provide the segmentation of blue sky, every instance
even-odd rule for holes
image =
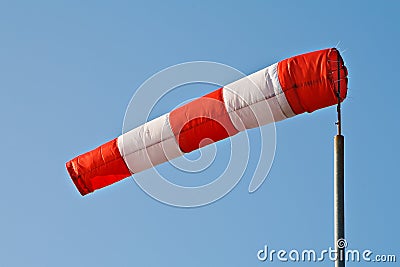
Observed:
[[[135,90],[154,73],[175,64],[195,60],[207,60],[227,64],[248,74],[288,57],[301,53],[334,46],[338,43],[349,71],[349,94],[343,105],[343,131],[346,138],[346,235],[349,246],[354,249],[370,249],[377,253],[400,255],[400,238],[398,152],[400,148],[398,118],[398,64],[400,56],[399,4],[395,1],[220,1],[175,2],[93,1],[0,1],[0,112],[1,120],[0,143],[1,147],[0,228],[0,266],[263,266],[268,265],[283,266],[295,263],[260,262],[255,254],[266,245],[275,249],[325,249],[333,245],[333,137],[336,132],[334,107],[296,117],[277,124],[277,151],[271,171],[262,187],[252,195],[246,191],[252,175],[247,174],[230,194],[211,205],[190,209],[172,207],[156,201],[141,190],[131,178],[83,198],[76,191],[64,167],[66,161],[120,135],[125,110]],[[331,261],[320,263],[296,263],[299,267],[313,264],[332,266]],[[192,97],[205,93],[198,91],[188,94]],[[366,263],[352,263],[351,266],[364,266]]]

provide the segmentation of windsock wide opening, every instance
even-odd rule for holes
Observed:
[[[299,114],[306,112],[312,112],[319,109],[333,105],[338,103],[337,95],[338,87],[338,71],[340,71],[340,97],[342,102],[347,94],[347,69],[339,52],[336,48],[331,48],[295,56],[284,60],[278,63],[278,74],[280,83],[287,99],[294,113]],[[340,70],[338,67],[338,60],[340,60]]]

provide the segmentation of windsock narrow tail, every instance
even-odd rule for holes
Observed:
[[[66,163],[67,170],[80,193],[84,195],[121,180],[133,174],[175,158],[209,144],[234,135],[241,131],[286,119],[305,112],[311,112],[337,103],[337,87],[340,82],[340,100],[344,100],[347,93],[347,70],[337,49],[331,48],[292,57],[279,62],[232,83],[144,124],[93,150],[79,156]],[[339,70],[341,81],[337,80]],[[339,58],[341,63],[338,69],[338,62]]]

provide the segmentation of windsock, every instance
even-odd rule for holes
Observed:
[[[295,56],[276,63],[173,110],[169,113],[148,122],[100,146],[93,150],[78,156],[66,163],[66,167],[74,183],[81,194],[85,195],[94,191],[112,184],[134,174],[175,158],[209,144],[232,136],[244,130],[283,120],[307,112],[312,112],[338,103],[338,87],[340,86],[340,102],[345,99],[347,92],[347,70],[337,49],[331,48]]]

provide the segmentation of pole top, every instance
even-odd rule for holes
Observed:
[[[340,81],[341,77],[340,76],[341,58],[338,52],[337,54],[337,64],[338,72],[337,83],[337,91],[336,93],[338,102],[337,103],[337,123],[336,121],[337,129],[337,134],[340,135],[341,135],[342,130],[341,119],[341,102],[340,87]]]

